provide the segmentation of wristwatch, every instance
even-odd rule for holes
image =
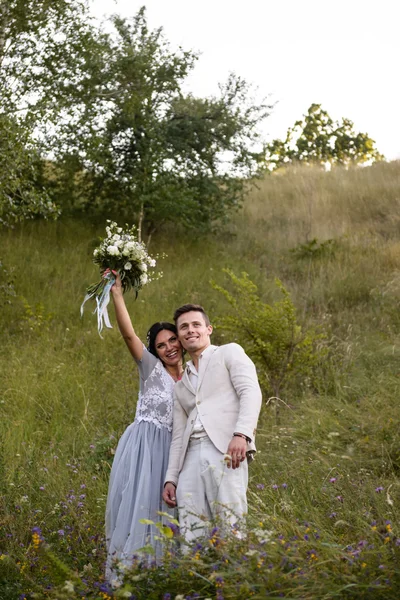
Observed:
[[[249,443],[251,442],[251,439],[247,436],[241,433],[234,432],[233,437],[240,437],[244,439]]]

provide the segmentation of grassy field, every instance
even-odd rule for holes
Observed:
[[[0,599],[35,598],[102,598],[121,597],[141,599],[248,598],[398,598],[400,593],[400,428],[400,310],[400,163],[382,163],[370,168],[326,173],[311,169],[298,169],[268,177],[249,193],[244,208],[218,236],[198,237],[194,231],[166,231],[153,240],[151,251],[169,255],[159,263],[164,276],[127,301],[137,332],[144,337],[149,325],[158,319],[170,320],[175,307],[185,302],[203,303],[213,320],[225,315],[229,307],[210,282],[230,287],[223,268],[246,272],[258,286],[261,299],[269,304],[279,297],[274,278],[279,276],[296,306],[299,323],[306,329],[317,326],[324,334],[328,357],[308,379],[284,389],[278,418],[275,403],[266,394],[257,441],[259,453],[250,471],[249,500],[249,534],[242,540],[220,538],[217,532],[183,557],[167,556],[164,568],[145,568],[137,563],[121,588],[113,592],[104,585],[103,568],[105,558],[103,523],[108,476],[117,439],[134,416],[138,384],[137,372],[116,329],[105,332],[103,340],[97,335],[95,318],[88,309],[81,320],[78,311],[87,285],[98,278],[90,254],[105,224],[78,220],[27,223],[11,231],[0,231],[0,259],[13,277],[16,297],[0,296],[0,366],[2,377],[0,396]],[[228,337],[217,328],[213,342],[222,344]]]

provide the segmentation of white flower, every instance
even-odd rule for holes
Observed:
[[[140,277],[140,283],[141,285],[145,285],[147,283],[148,279],[148,277],[146,273],[143,273]]]
[[[265,543],[269,542],[274,532],[270,530],[255,529],[253,532],[256,536],[260,542]]]
[[[132,268],[132,264],[129,262],[128,262],[124,265],[124,269],[126,270],[130,270]]]
[[[126,245],[122,250],[122,255],[125,256],[129,256],[130,252],[129,247],[128,249]]]
[[[155,259],[149,258],[148,262],[150,267],[155,267],[156,265],[156,261]]]
[[[113,245],[109,245],[107,248],[107,253],[111,255],[112,256],[119,256],[119,250],[117,246]]]
[[[147,271],[147,267],[146,263],[142,262],[141,264],[140,262],[139,269],[144,273],[148,272]]]
[[[63,589],[68,592],[70,593],[74,593],[74,587],[73,582],[72,582],[68,580],[65,583],[65,584]]]
[[[100,250],[99,248],[96,248],[93,253],[93,254],[95,257],[99,254]]]
[[[114,234],[112,239],[114,242],[120,240],[121,238],[121,236],[117,234]]]

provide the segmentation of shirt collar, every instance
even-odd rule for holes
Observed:
[[[197,375],[198,373],[195,368],[192,360],[191,360],[186,363],[187,374],[192,373]],[[216,347],[213,345],[208,345],[203,351],[200,355],[199,357],[199,361],[214,349]],[[199,362],[199,366],[200,366],[200,362]]]

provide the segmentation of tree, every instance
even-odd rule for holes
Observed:
[[[117,17],[113,17],[114,33],[103,39],[102,54],[97,55],[93,67],[97,77],[90,76],[84,105],[76,117],[57,130],[59,145],[58,157],[63,160],[68,156],[78,157],[90,184],[90,205],[114,211],[131,220],[137,219],[139,232],[143,230],[149,238],[158,227],[167,221],[179,222],[198,229],[207,229],[226,214],[227,210],[240,204],[246,179],[258,172],[263,155],[261,149],[254,151],[254,144],[259,140],[256,125],[266,116],[268,107],[264,104],[254,104],[250,98],[250,87],[241,79],[232,74],[217,98],[203,99],[183,94],[182,85],[198,57],[194,52],[181,50],[172,52],[161,29],[148,30],[144,8],[130,21]]]
[[[58,214],[58,210],[43,187],[38,185],[37,181],[40,168],[41,160],[27,129],[20,125],[12,118],[0,113],[0,224],[9,226],[18,221],[38,216],[55,218]]]
[[[374,141],[365,133],[356,133],[353,122],[345,118],[340,121],[333,121],[327,112],[323,110],[319,104],[312,104],[303,119],[296,122],[293,127],[288,129],[285,140],[276,139],[267,145],[266,160],[269,168],[276,168],[295,162],[319,164],[323,165],[327,163],[340,165],[359,164],[380,160],[384,158],[377,150]]]
[[[34,216],[56,216],[58,212],[43,187],[38,184],[38,173],[40,169],[41,149],[45,134],[60,118],[62,114],[75,109],[78,96],[81,92],[78,82],[83,80],[85,52],[93,54],[97,38],[88,18],[87,3],[83,0],[0,0],[0,166],[0,219],[3,224],[10,224],[16,220]]]

